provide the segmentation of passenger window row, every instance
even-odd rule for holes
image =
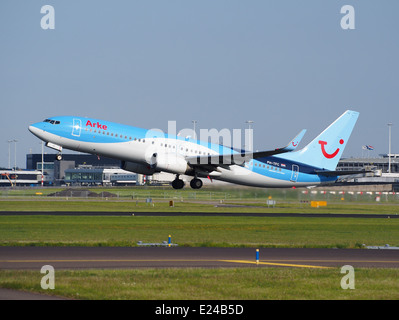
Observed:
[[[204,151],[200,151],[195,149],[193,150],[194,149],[185,148],[181,146],[180,145],[180,150],[183,151],[184,151],[184,148],[186,152],[189,152],[201,155],[203,155],[201,154],[206,155],[207,153]],[[164,144],[162,143],[159,145],[163,146],[175,149],[177,147],[174,145],[168,144]],[[208,155],[210,155],[209,151],[208,153]],[[154,145],[154,142],[153,143]]]
[[[116,133],[115,134],[111,132],[112,133],[104,131],[95,129],[93,131],[92,127],[91,129],[85,128],[85,131],[88,132],[88,131],[91,132],[97,133],[113,137],[118,138],[118,137],[127,140],[132,140],[132,137],[128,137],[127,135],[124,135]],[[134,141],[138,141],[137,140],[140,142],[142,140],[142,142],[145,142],[145,139],[139,139],[135,138],[134,137]]]
[[[135,137],[134,139],[130,136],[114,133],[112,133],[100,130],[89,128],[91,129],[85,128],[85,131],[88,131],[105,135],[118,138],[118,137],[127,140],[132,140],[137,142],[141,142],[145,143],[145,139],[137,138]],[[196,150],[191,149],[190,152],[193,153],[201,155],[206,155],[206,154],[210,155],[210,153],[208,152]],[[175,145],[161,143],[160,145],[165,147],[166,148],[171,148],[176,149]],[[189,148],[185,148],[186,153],[187,152],[189,152]],[[184,151],[184,147],[180,147],[181,151]],[[155,144],[154,140],[153,142],[152,140],[152,144]]]
[[[259,164],[255,163],[254,166],[257,167],[264,168],[276,171],[282,171],[282,169],[280,168],[275,167],[267,165],[267,167],[265,164],[261,165],[263,164]]]

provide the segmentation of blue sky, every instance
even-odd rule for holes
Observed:
[[[359,111],[360,117],[344,153],[345,157],[362,156],[362,146],[367,144],[375,147],[370,156],[388,152],[388,122],[392,122],[392,151],[399,154],[399,62],[399,18],[399,2],[395,0],[374,1],[334,0],[318,1],[274,0],[196,0],[103,1],[1,0],[0,5],[0,103],[2,116],[0,150],[0,167],[8,165],[8,140],[17,138],[17,166],[25,167],[26,152],[41,153],[41,144],[28,130],[29,124],[57,115],[87,116],[147,128],[158,128],[166,131],[168,119],[176,121],[178,130],[192,126],[192,119],[197,120],[197,129],[244,129],[246,120],[254,120],[254,148],[260,150],[283,146],[303,128],[308,129],[301,145],[305,145],[348,108]],[[43,30],[39,24],[43,15],[39,12],[43,5],[52,5],[55,10],[55,30]],[[352,5],[355,10],[355,30],[342,30],[340,23],[343,16],[340,12],[343,5]],[[14,155],[12,146],[11,160],[13,164]]]

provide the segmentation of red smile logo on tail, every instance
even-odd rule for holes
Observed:
[[[317,142],[321,145],[321,149],[323,154],[326,158],[331,159],[333,158],[339,153],[340,149],[338,148],[331,154],[327,153],[325,149],[325,147],[327,144],[327,142],[325,141],[321,141],[321,140]],[[342,139],[338,142],[342,145],[344,142],[344,140]]]

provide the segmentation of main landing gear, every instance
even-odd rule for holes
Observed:
[[[172,187],[175,189],[182,189],[184,186],[185,185],[183,180],[179,179],[179,175],[177,175],[175,180],[172,181]]]
[[[62,159],[62,154],[60,153],[58,153],[56,157],[57,162],[58,161],[61,161]]]
[[[184,186],[185,185],[183,180],[179,179],[179,175],[177,175],[175,180],[172,183],[172,187],[175,189],[182,189]],[[197,178],[193,178],[190,182],[190,184],[191,188],[195,189],[199,189],[201,188],[203,184],[201,180]]]
[[[191,188],[195,189],[199,189],[201,188],[203,184],[201,180],[197,178],[195,178],[191,180],[190,183]]]

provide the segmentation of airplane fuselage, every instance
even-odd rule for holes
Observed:
[[[56,117],[31,125],[28,129],[35,135],[46,142],[49,146],[59,150],[66,149],[118,159],[122,161],[124,169],[138,173],[149,174],[162,171],[175,174],[209,178],[243,185],[261,187],[290,187],[311,186],[334,181],[338,178],[316,175],[316,169],[322,169],[299,162],[283,155],[271,156],[249,160],[240,165],[234,164],[227,166],[222,165],[209,168],[197,167],[192,165],[185,160],[190,157],[201,157],[232,153],[232,149],[224,146],[177,136],[170,136],[158,130],[149,130],[91,118],[62,116],[64,117]]]

